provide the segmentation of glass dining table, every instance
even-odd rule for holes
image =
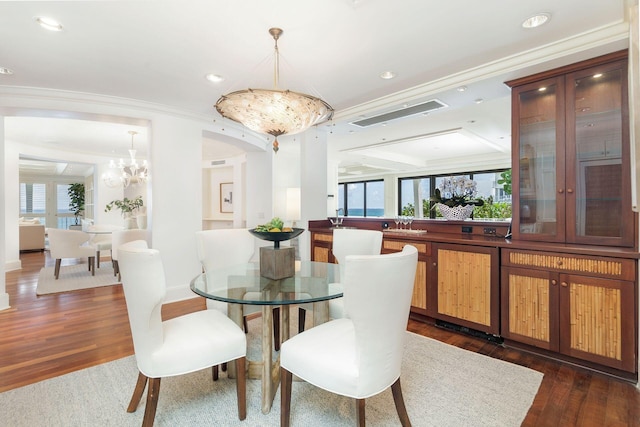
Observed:
[[[289,339],[289,310],[292,305],[313,303],[313,324],[317,325],[327,321],[329,317],[328,300],[343,296],[342,287],[339,283],[339,269],[337,264],[307,261],[295,261],[295,276],[277,280],[270,279],[260,275],[259,262],[234,265],[208,271],[197,276],[191,282],[192,292],[209,299],[229,303],[228,314],[242,329],[243,323],[242,305],[257,305],[262,307],[262,343],[261,361],[248,360],[248,378],[260,378],[262,382],[262,412],[266,414],[270,412],[273,401],[280,379],[279,359],[274,350],[273,341],[273,306],[281,306],[280,324],[281,340]],[[229,364],[228,368],[230,377],[235,376],[234,364]]]

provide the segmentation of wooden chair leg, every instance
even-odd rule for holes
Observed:
[[[149,378],[149,386],[147,392],[147,399],[145,411],[143,420],[142,427],[152,427],[154,422],[155,415],[158,401],[158,397],[160,390],[160,386],[161,378]]]
[[[93,277],[94,275],[95,277],[95,257],[88,257],[89,271],[91,271]]]
[[[291,398],[292,378],[292,374],[284,368],[280,368],[281,384],[280,383],[281,391],[281,408],[280,427],[290,427],[290,416]]]
[[[139,373],[135,388],[127,410],[130,413],[135,412],[140,401],[146,385],[147,381],[147,377],[140,372]]]
[[[245,316],[243,316],[243,326],[245,334],[249,333],[248,332],[248,328],[247,317]]]
[[[118,261],[113,259],[112,264],[113,262],[114,276],[118,276],[118,280],[120,280],[119,275],[119,268]]]
[[[212,377],[213,381],[217,381],[219,378],[219,372],[218,365],[214,365],[212,368]]]
[[[300,307],[299,306],[298,321],[298,332],[300,333],[304,331],[305,330],[306,310]]]
[[[54,275],[56,280],[58,280],[59,276],[60,269],[61,263],[61,259],[56,259],[55,262]]]
[[[96,251],[96,267],[99,268],[100,268],[100,251]]]
[[[277,307],[273,309],[273,325],[274,343],[274,347],[275,351],[279,351],[281,342],[280,337],[280,307]]]
[[[221,364],[221,370],[224,372],[228,371],[227,370],[227,362],[225,362]]]
[[[243,421],[246,417],[246,373],[245,369],[246,365],[246,360],[245,356],[235,360],[236,366],[236,381],[237,391],[238,411],[239,419]]]
[[[401,387],[400,378],[398,378],[392,385],[392,392],[397,412],[402,426],[405,427],[411,427],[411,424],[406,408],[403,398]]]
[[[366,424],[365,419],[365,399],[356,399],[356,419],[357,417],[356,424],[360,427],[365,427]]]

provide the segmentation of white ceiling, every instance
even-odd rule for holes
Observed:
[[[273,42],[267,30],[274,25],[285,30],[280,40],[280,87],[319,95],[336,109],[334,120],[318,129],[329,133],[329,156],[347,177],[392,170],[407,174],[420,169],[440,170],[454,159],[478,166],[509,161],[510,115],[509,92],[503,81],[628,47],[625,8],[638,0],[486,0],[482,2],[409,0],[311,0],[163,1],[40,2],[0,1],[0,65],[13,70],[13,75],[0,75],[0,92],[3,86],[35,87],[107,95],[161,104],[197,116],[220,120],[213,106],[223,93],[248,87],[273,87]],[[92,150],[107,155],[124,156],[131,143],[127,130],[139,130],[135,146],[142,155],[148,138],[145,123],[97,123],[92,119],[71,116],[60,119],[9,117],[5,128],[6,138],[43,147],[62,146],[75,150]],[[364,129],[349,124],[356,120],[399,109],[434,98],[449,106],[425,116],[420,114]],[[551,13],[551,22],[536,30],[522,29],[521,22],[537,12]],[[34,16],[49,16],[63,23],[64,31],[48,32],[34,22]],[[205,156],[224,154],[238,149],[205,138]],[[204,78],[209,72],[225,76],[224,82],[215,85]],[[445,133],[467,137],[456,141],[428,138]],[[383,80],[378,76],[387,69],[398,74],[394,80]],[[455,90],[460,85],[468,86],[465,92]]]

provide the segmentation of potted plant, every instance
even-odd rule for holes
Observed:
[[[105,212],[108,212],[115,208],[120,210],[122,215],[125,220],[125,228],[137,228],[136,219],[134,215],[138,210],[139,208],[143,207],[143,201],[142,196],[139,196],[134,199],[125,198],[121,200],[114,200],[108,203],[105,208]]]
[[[68,195],[70,199],[69,206],[69,210],[74,214],[75,218],[75,225],[79,225],[79,216],[84,212],[85,208],[85,187],[83,183],[74,183],[69,185],[68,190]]]
[[[435,195],[429,199],[434,203],[433,210],[436,206],[444,218],[455,220],[463,220],[469,217],[472,213],[475,206],[482,206],[485,202],[480,198],[476,198],[477,190],[477,185],[475,181],[463,176],[452,176],[444,178],[435,191]]]

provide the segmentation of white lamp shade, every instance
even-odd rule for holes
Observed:
[[[293,221],[299,220],[301,216],[301,206],[300,199],[301,201],[300,192],[300,188],[287,188],[286,195],[286,215],[288,220]]]

